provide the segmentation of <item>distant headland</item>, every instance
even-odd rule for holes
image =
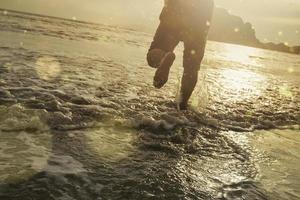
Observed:
[[[263,43],[256,37],[255,30],[251,24],[243,21],[241,17],[235,16],[231,14],[226,10],[222,8],[216,8],[214,14],[210,32],[209,37],[210,40],[228,43],[238,44],[243,45],[260,48],[296,54],[300,54],[300,46],[291,47],[283,43],[277,44],[271,42],[267,43]]]

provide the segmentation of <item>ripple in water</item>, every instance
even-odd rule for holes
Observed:
[[[47,164],[49,158],[51,154],[52,144],[52,137],[48,130],[48,128],[41,118],[43,111],[29,110],[24,108],[19,105],[15,105],[9,108],[0,106],[0,172],[0,182],[5,183],[15,183],[26,180],[37,173],[43,170]]]
[[[195,199],[260,199],[299,199],[298,168],[299,164],[297,127],[291,132],[272,131],[271,129],[283,127],[289,129],[300,122],[299,79],[299,58],[295,56],[233,45],[208,42],[205,65],[202,69],[199,84],[192,99],[193,111],[178,112],[173,100],[179,89],[182,66],[181,59],[177,60],[172,68],[168,83],[163,90],[155,90],[152,86],[153,71],[145,66],[144,57],[151,39],[148,35],[119,28],[50,18],[10,13],[10,15],[0,17],[0,36],[6,40],[0,40],[0,146],[0,198],[17,200],[36,199]],[[262,129],[270,131],[255,132]],[[25,25],[29,22],[31,27]]]

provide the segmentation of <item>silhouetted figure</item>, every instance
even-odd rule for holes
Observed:
[[[172,52],[181,40],[184,44],[183,64],[184,70],[181,83],[181,97],[178,105],[180,110],[184,110],[187,109],[188,101],[196,85],[201,62],[204,56],[206,41],[214,6],[213,0],[165,0],[165,5],[160,16],[160,22],[152,43],[147,55],[148,64],[152,67],[157,69],[155,74],[153,83],[156,88],[161,88],[167,82],[170,68],[175,60],[175,54]]]

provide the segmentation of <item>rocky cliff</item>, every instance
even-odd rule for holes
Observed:
[[[209,38],[211,40],[222,42],[231,43],[261,48],[279,51],[285,52],[292,53],[300,54],[300,46],[296,47],[291,47],[286,45],[282,43],[278,44],[272,43],[264,43],[258,40],[255,33],[255,29],[253,28],[252,24],[243,21],[241,17],[235,16],[231,14],[226,10],[221,8],[216,8],[214,14],[210,31]]]

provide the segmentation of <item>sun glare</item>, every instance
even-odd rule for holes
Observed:
[[[237,98],[232,97],[236,100],[243,100],[251,96],[257,95],[261,94],[264,88],[261,86],[263,85],[264,77],[257,74],[253,72],[246,70],[241,70],[225,69],[220,73],[219,77],[219,81],[224,89],[234,95]]]
[[[38,76],[42,79],[47,80],[51,80],[59,76],[61,72],[61,67],[59,61],[53,57],[47,56],[43,56],[45,57],[40,57],[36,62],[36,64],[35,69]]]
[[[86,140],[88,148],[96,155],[100,158],[109,161],[114,162],[119,161],[127,157],[134,152],[135,149],[133,144],[136,139],[136,132],[133,130],[124,128],[108,127],[104,127],[99,129],[95,131],[92,131],[86,134]]]
[[[224,44],[224,48],[225,56],[226,60],[231,61],[237,62],[243,64],[249,65],[260,66],[256,59],[252,59],[255,57],[261,56],[262,52],[259,49],[248,47],[238,45],[228,44]]]

